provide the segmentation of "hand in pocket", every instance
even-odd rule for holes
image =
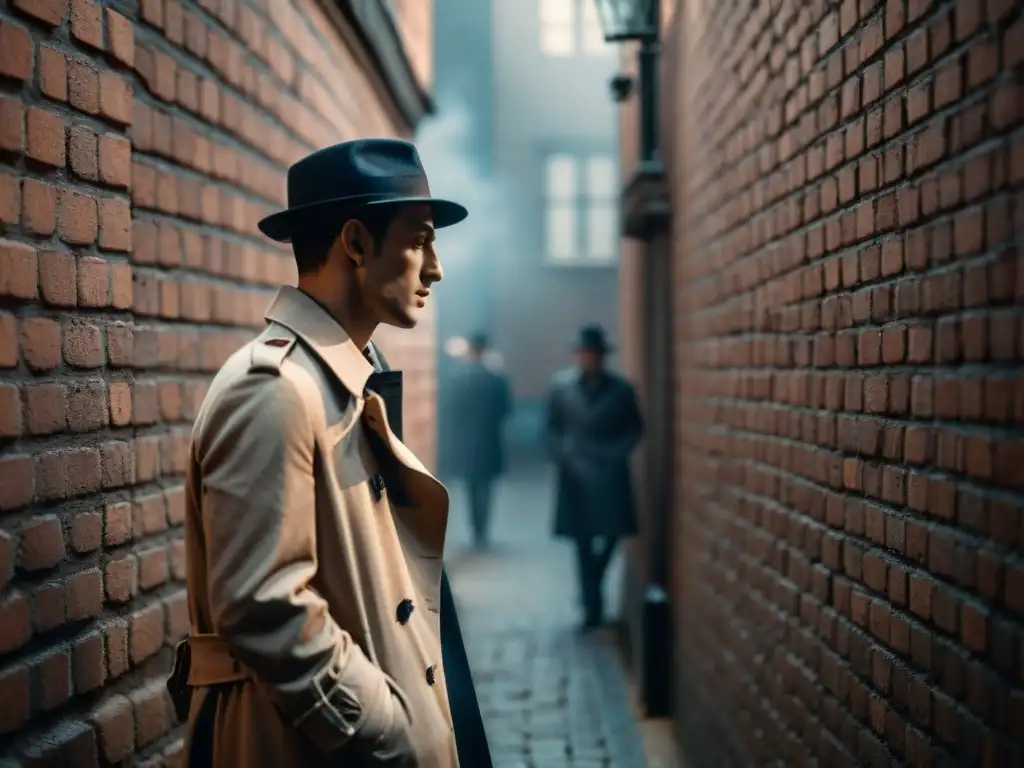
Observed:
[[[378,702],[378,712],[374,719],[374,733],[366,733],[364,742],[369,748],[367,754],[371,759],[371,765],[392,768],[414,768],[416,764],[415,748],[412,739],[411,719],[406,700],[395,682],[388,675],[382,675],[382,690]]]

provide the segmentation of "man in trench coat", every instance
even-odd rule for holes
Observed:
[[[400,390],[369,337],[381,322],[410,329],[442,271],[433,246],[434,229],[460,222],[467,213],[461,205],[432,198],[414,146],[398,140],[361,140],[323,149],[292,166],[288,176],[289,208],[260,222],[263,233],[292,244],[299,269],[299,287],[283,287],[268,310],[266,330],[227,361],[212,382],[194,425],[186,488],[186,555],[191,633],[180,647],[169,688],[177,707],[187,706],[189,765],[217,768],[268,768],[314,766],[441,768],[491,766],[442,560],[448,512],[448,492],[400,441]]]
[[[577,368],[557,373],[549,395],[547,407],[547,442],[557,469],[555,535],[572,539],[576,546],[580,592],[585,628],[595,628],[603,622],[603,585],[604,575],[618,540],[638,532],[629,457],[643,435],[643,424],[632,384],[605,368],[605,359],[610,349],[603,330],[598,325],[582,328],[576,348]]]
[[[504,470],[503,427],[512,410],[512,398],[507,378],[485,362],[484,355],[489,346],[487,336],[478,332],[469,339],[469,354],[446,389],[444,411],[451,421],[450,448],[451,473],[462,480],[468,493],[472,533],[476,547],[484,547],[488,544],[494,483]]]

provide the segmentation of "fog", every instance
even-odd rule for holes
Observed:
[[[477,127],[463,101],[450,92],[437,97],[437,113],[421,124],[416,140],[434,196],[450,199],[467,206],[469,218],[455,226],[438,232],[437,246],[446,277],[438,287],[438,338],[442,343],[451,336],[464,336],[477,331],[488,332],[486,307],[491,303],[493,262],[503,257],[503,249],[510,240],[510,219],[507,193],[500,181],[486,174],[484,161],[474,155]]]

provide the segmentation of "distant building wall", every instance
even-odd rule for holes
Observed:
[[[539,1],[496,0],[494,4],[495,119],[494,146],[497,176],[508,186],[511,227],[507,243],[494,257],[493,340],[505,358],[515,395],[521,401],[536,401],[545,395],[552,373],[571,363],[570,347],[580,326],[595,322],[603,324],[614,339],[618,331],[617,257],[610,266],[553,266],[545,262],[545,154],[562,150],[605,153],[613,158],[617,156],[615,109],[607,83],[619,66],[614,46],[608,55],[543,56],[540,47]],[[581,14],[589,0],[580,0],[576,13]]]

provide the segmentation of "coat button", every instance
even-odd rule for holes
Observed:
[[[409,599],[403,599],[398,605],[396,611],[396,617],[398,622],[403,625],[407,623],[414,610],[414,603]]]
[[[378,474],[375,474],[372,479],[372,482],[376,491],[380,494],[384,491],[385,487],[385,483],[382,476]]]
[[[435,673],[435,665],[432,665],[426,669],[426,681],[429,686],[433,686],[436,682]]]

